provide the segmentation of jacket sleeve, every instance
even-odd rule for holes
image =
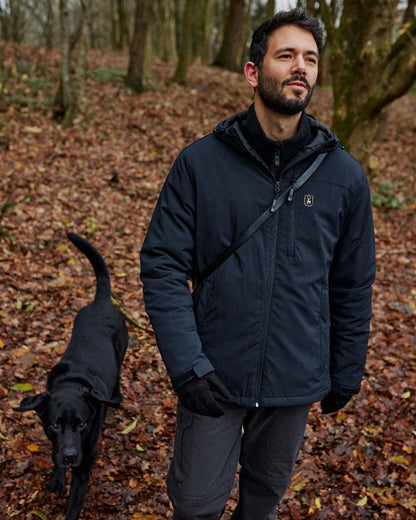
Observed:
[[[335,249],[330,275],[329,286],[331,325],[331,378],[332,390],[351,394],[359,392],[365,364],[371,315],[371,304],[372,284],[375,278],[375,243],[371,201],[367,178],[362,168],[361,177],[352,198],[352,203],[341,236]]]
[[[195,205],[195,193],[193,180],[189,173],[183,151],[175,162],[162,189],[148,230],[141,251],[141,276],[145,306],[156,335],[157,344],[169,374],[175,387],[192,373],[199,378],[214,369],[210,362],[203,353],[200,339],[197,331],[192,298],[188,282],[192,277],[194,257]]]

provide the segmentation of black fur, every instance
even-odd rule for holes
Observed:
[[[80,310],[75,319],[70,342],[59,363],[54,366],[48,376],[46,391],[34,396],[24,398],[15,410],[23,412],[35,409],[42,421],[44,430],[53,447],[54,474],[48,488],[61,497],[65,492],[65,473],[67,468],[72,467],[72,478],[66,515],[66,520],[78,520],[87,492],[90,472],[97,453],[97,444],[108,406],[117,406],[121,400],[119,381],[121,365],[128,342],[128,332],[122,316],[112,303],[109,273],[103,258],[95,248],[86,240],[73,233],[67,233],[68,237],[79,250],[85,254],[93,267],[96,277],[96,293],[94,301]]]

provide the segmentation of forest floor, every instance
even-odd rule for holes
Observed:
[[[139,251],[159,190],[178,152],[190,142],[211,131],[218,121],[246,108],[251,101],[251,92],[242,75],[199,65],[191,66],[187,88],[170,83],[173,65],[161,63],[154,64],[152,88],[139,96],[122,85],[127,64],[126,54],[92,52],[89,56],[83,108],[74,128],[64,129],[50,119],[59,65],[58,53],[30,47],[1,44],[0,127],[0,517],[7,519],[62,518],[68,498],[57,498],[44,489],[52,471],[50,445],[34,412],[21,414],[12,410],[24,396],[45,390],[46,375],[65,350],[75,313],[95,295],[94,277],[89,263],[69,242],[64,233],[71,230],[88,238],[104,256],[111,272],[114,297],[127,316],[131,340],[123,366],[121,383],[124,399],[120,408],[110,411],[104,426],[82,519],[153,520],[172,517],[164,482],[171,454],[175,422],[175,398],[143,306],[139,276]],[[278,519],[407,519],[416,518],[416,431],[415,420],[416,364],[415,316],[416,304],[415,180],[416,176],[416,95],[410,94],[392,104],[384,137],[376,146],[377,176],[371,180],[377,241],[377,278],[374,288],[373,318],[365,376],[360,394],[345,409],[332,416],[322,416],[317,405],[313,405],[302,450],[289,490],[280,507]],[[331,121],[331,90],[318,88],[308,111],[328,126]],[[234,488],[224,518],[228,520],[238,494]]]

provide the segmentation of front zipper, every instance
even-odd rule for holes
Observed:
[[[292,187],[288,197],[289,215],[289,229],[288,231],[289,237],[287,253],[289,258],[293,259],[295,256],[295,246],[294,248],[295,240],[295,207],[294,192]],[[292,178],[292,185],[294,181]]]
[[[269,276],[267,281],[266,294],[266,298],[262,331],[259,346],[258,365],[256,379],[256,407],[261,406],[260,398],[261,384],[262,380],[268,333],[270,315],[270,311],[272,296],[276,262],[275,261],[277,241],[278,221],[278,212],[273,218],[272,235],[272,240],[270,253]],[[279,172],[280,158],[279,151],[276,149],[273,166],[274,187],[273,192],[274,200],[277,200],[281,189]]]
[[[295,256],[295,201],[293,200],[289,202],[289,234],[288,253],[288,257],[290,258],[294,258]]]

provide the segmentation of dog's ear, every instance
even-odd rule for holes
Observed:
[[[43,413],[49,401],[51,396],[49,392],[43,392],[34,396],[26,397],[22,400],[19,406],[12,408],[16,411],[24,412],[34,410],[40,415]]]
[[[84,396],[87,400],[91,400],[93,402],[98,402],[108,406],[115,407],[119,406],[121,400],[120,398],[108,399],[104,396],[98,391],[94,389],[85,393]]]

